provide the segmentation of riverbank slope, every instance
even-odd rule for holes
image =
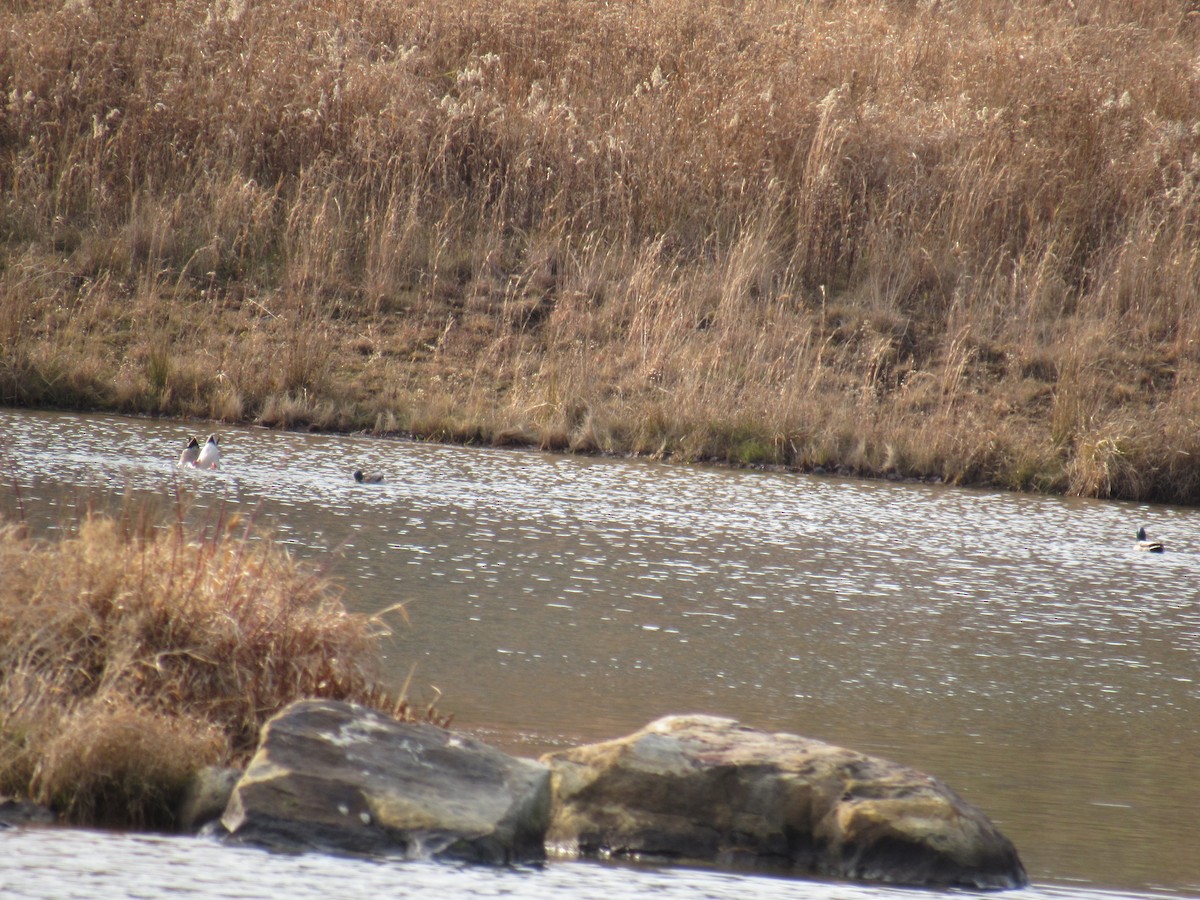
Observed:
[[[702,0],[652,0],[648,4],[316,1],[83,0],[52,8],[13,2],[0,11],[0,158],[0,403],[180,415],[290,427],[373,430],[435,439],[924,477],[1018,489],[1200,503],[1200,20],[1177,2],[872,3],[723,5]]]

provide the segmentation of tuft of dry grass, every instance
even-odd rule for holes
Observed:
[[[797,467],[821,467],[1103,496],[1200,502],[1200,325],[1200,17],[1187,3],[1119,0],[799,3],[762,0],[732,6],[707,0],[594,3],[333,0],[262,2],[83,0],[55,6],[0,6],[0,103],[0,403],[198,415],[291,427],[375,429],[433,438]]]
[[[329,584],[300,568],[280,547],[234,532],[236,522],[224,521],[192,536],[179,522],[153,527],[145,515],[124,514],[121,519],[89,514],[74,534],[53,542],[30,539],[21,526],[0,526],[0,531],[0,736],[0,792],[31,796],[73,823],[170,827],[188,777],[203,765],[243,763],[254,750],[264,720],[290,702],[305,697],[327,697],[364,703],[398,717],[448,723],[432,709],[413,710],[404,697],[383,689],[378,680],[380,620],[346,612]]]

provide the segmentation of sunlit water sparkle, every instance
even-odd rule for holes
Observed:
[[[1190,509],[1035,497],[949,488],[447,447],[369,438],[221,428],[223,470],[215,473],[177,470],[173,465],[190,427],[174,421],[0,411],[0,511],[44,528],[71,527],[82,502],[187,494],[198,522],[239,510],[344,585],[347,605],[373,613],[402,601],[409,616],[387,648],[389,672],[398,685],[417,662],[417,690],[456,714],[456,725],[520,755],[628,733],[663,713],[696,711],[733,716],[756,726],[817,737],[895,759],[938,775],[983,808],[1017,844],[1040,890],[1097,893],[1101,887],[1200,895],[1200,825],[1200,691],[1199,512]],[[612,892],[601,867],[554,867],[515,881],[521,896],[559,878],[592,879],[578,896]],[[1132,537],[1139,524],[1169,545],[1161,557],[1136,551]],[[357,485],[349,475],[357,467],[385,472],[382,485]],[[50,839],[2,833],[0,841]]]

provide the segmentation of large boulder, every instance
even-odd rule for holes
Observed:
[[[0,795],[0,828],[6,828],[19,825],[47,825],[55,823],[56,818],[52,810],[28,800],[21,799]]]
[[[370,855],[397,855],[409,858],[446,858],[489,863],[529,862],[544,859],[544,837],[550,806],[549,770],[534,761],[515,758],[474,740],[431,725],[401,723],[367,708],[335,701],[311,700],[294,703],[265,724],[257,753],[235,789],[221,821],[234,839],[281,849],[312,849]]]
[[[1024,887],[1028,879],[1015,849],[981,811],[934,778],[898,764],[795,735],[764,733],[727,719],[704,716],[675,716],[661,719],[626,738],[546,754],[541,760],[553,769],[554,803],[548,841],[562,855],[702,861],[802,874],[913,885],[955,885],[981,889]]]
[[[227,807],[233,791],[243,774],[240,770],[228,767],[208,766],[194,773],[187,786],[177,814],[177,823],[180,830],[186,832],[195,832],[220,818]]]

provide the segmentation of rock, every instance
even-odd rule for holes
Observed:
[[[1016,888],[1028,881],[1015,849],[982,812],[935,779],[901,765],[796,735],[764,733],[727,719],[704,716],[665,717],[626,738],[547,754],[541,759],[553,769],[554,804],[548,842],[564,855],[611,856],[705,862],[828,877],[916,885],[963,886],[980,889]]]
[[[56,818],[52,810],[31,801],[0,795],[0,828],[4,828],[19,825],[47,825],[55,823]]]
[[[210,766],[202,769],[194,775],[186,790],[178,815],[179,829],[186,832],[196,832],[203,826],[220,818],[227,806],[235,786],[244,773],[239,769]]]
[[[549,769],[533,761],[515,758],[474,740],[431,725],[401,723],[366,708],[336,701],[306,700],[290,705],[265,724],[259,749],[235,789],[222,821],[233,839],[280,849],[304,849],[413,858],[437,857],[488,863],[530,862],[544,860],[544,835],[551,805]]]

